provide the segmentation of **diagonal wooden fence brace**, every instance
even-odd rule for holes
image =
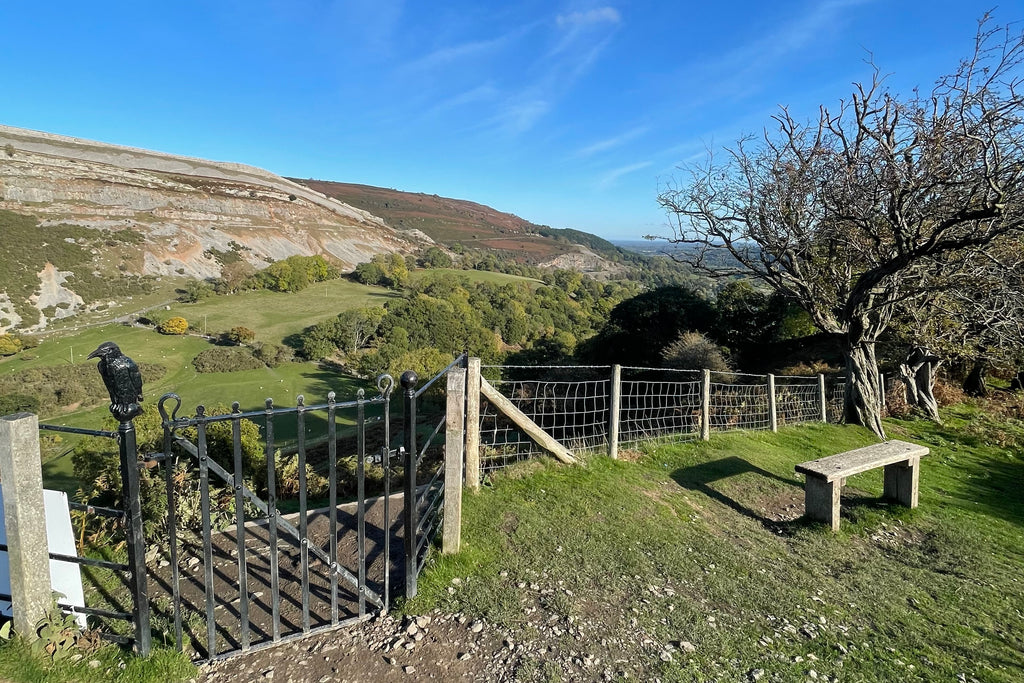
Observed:
[[[571,452],[553,438],[521,411],[507,398],[491,385],[485,378],[481,377],[480,386],[481,392],[495,408],[502,413],[541,447],[562,462],[574,465],[577,461]]]

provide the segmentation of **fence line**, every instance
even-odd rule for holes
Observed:
[[[643,442],[682,442],[698,440],[714,433],[738,430],[774,430],[781,426],[824,421],[838,423],[842,418],[844,380],[840,377],[810,376],[778,376],[626,366],[488,366],[481,366],[491,384],[525,414],[569,450],[606,450],[614,456],[620,447],[634,447]],[[483,475],[540,454],[541,450],[486,400],[480,402],[480,471]]]

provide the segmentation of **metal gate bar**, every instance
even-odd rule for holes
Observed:
[[[204,565],[202,595],[206,627],[206,659],[213,659],[352,623],[366,618],[368,601],[376,607],[386,607],[390,576],[390,472],[389,395],[394,382],[384,375],[377,382],[382,394],[368,402],[360,389],[355,401],[338,404],[332,391],[325,405],[307,406],[300,395],[295,409],[276,408],[268,398],[265,410],[242,413],[234,402],[230,414],[207,416],[204,406],[197,406],[195,418],[177,418],[181,400],[174,393],[163,396],[159,406],[165,429],[164,453],[150,459],[166,465],[171,585],[177,646],[181,647],[184,636],[182,622],[183,606],[175,485],[176,449],[197,463]],[[367,587],[366,510],[366,407],[367,403],[384,406],[384,444],[380,459],[384,474],[383,525],[384,596]],[[339,544],[337,409],[356,409],[356,552],[354,573],[338,562]],[[211,486],[230,485],[234,501],[235,538],[232,544],[237,555],[238,586],[237,613],[239,633],[225,632],[214,616],[217,609],[228,607],[226,601],[216,599],[215,580],[234,580],[217,569],[215,558],[226,553],[222,545],[216,551],[213,541],[213,509]],[[310,539],[307,463],[307,412],[325,409],[327,413],[327,445],[329,484],[329,547],[325,549]],[[247,552],[246,504],[254,506],[267,526],[264,549],[270,550],[260,573],[270,584],[269,624],[262,627],[269,641],[254,646],[250,583],[252,567]],[[297,528],[277,511],[275,416],[296,414],[296,436],[298,512]],[[243,418],[262,417],[265,424],[265,453],[267,461],[266,503],[245,484],[241,431]],[[301,632],[284,633],[280,557],[281,532],[299,556],[297,584],[301,586],[301,599],[287,598],[301,610]],[[209,454],[209,423],[231,422],[231,474]],[[313,626],[311,612],[312,590],[311,559],[321,561],[327,570],[317,574],[317,598],[326,600],[323,581],[329,580],[330,615],[328,622]],[[339,578],[354,589],[351,600],[357,616],[343,620],[340,613]],[[226,638],[234,652],[218,653],[218,638]],[[194,443],[178,431],[194,427]],[[168,417],[165,402],[174,402],[174,415]],[[289,631],[297,622],[290,616]],[[317,619],[328,619],[321,611]]]

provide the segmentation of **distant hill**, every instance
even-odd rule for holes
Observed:
[[[239,164],[203,160],[15,128],[0,125],[0,220],[7,251],[0,265],[0,333],[7,329],[42,330],[53,320],[108,306],[110,299],[134,290],[131,283],[148,276],[217,277],[226,263],[243,259],[258,268],[292,255],[324,254],[343,268],[351,268],[381,252],[411,252],[423,245],[410,234],[396,232],[378,217],[263,170]]]
[[[568,268],[594,273],[619,273],[623,269],[612,262],[619,251],[612,243],[594,235],[578,230],[553,228],[533,223],[513,214],[504,212],[470,201],[349,183],[291,178],[296,182],[325,195],[383,218],[389,226],[399,231],[421,233],[434,241],[450,248],[458,244],[464,247],[494,251],[524,263],[546,267]]]
[[[146,280],[168,276],[215,279],[230,262],[246,261],[257,269],[292,255],[325,255],[345,271],[379,253],[413,253],[431,244],[487,251],[528,265],[576,269],[602,278],[624,273],[615,245],[582,231],[551,229],[473,202],[345,183],[287,179],[258,168],[230,162],[216,162],[0,125],[0,228],[6,252],[0,262],[0,334],[8,330],[41,331],[58,319],[111,309],[116,299],[139,293]]]

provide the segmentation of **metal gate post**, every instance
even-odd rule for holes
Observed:
[[[138,654],[144,657],[149,655],[152,647],[150,625],[150,608],[148,599],[147,576],[140,493],[140,482],[135,429],[133,423],[129,420],[120,422],[118,429],[121,473],[122,476],[128,557],[128,563],[131,568],[129,580],[129,586],[133,600],[133,618],[135,630],[135,645]]]
[[[417,594],[417,561],[416,552],[417,544],[416,531],[418,520],[416,485],[417,478],[416,473],[417,458],[416,443],[416,384],[419,378],[414,371],[408,370],[401,375],[400,382],[404,392],[404,441],[405,455],[404,516],[405,528],[404,533],[406,598],[410,599]]]

